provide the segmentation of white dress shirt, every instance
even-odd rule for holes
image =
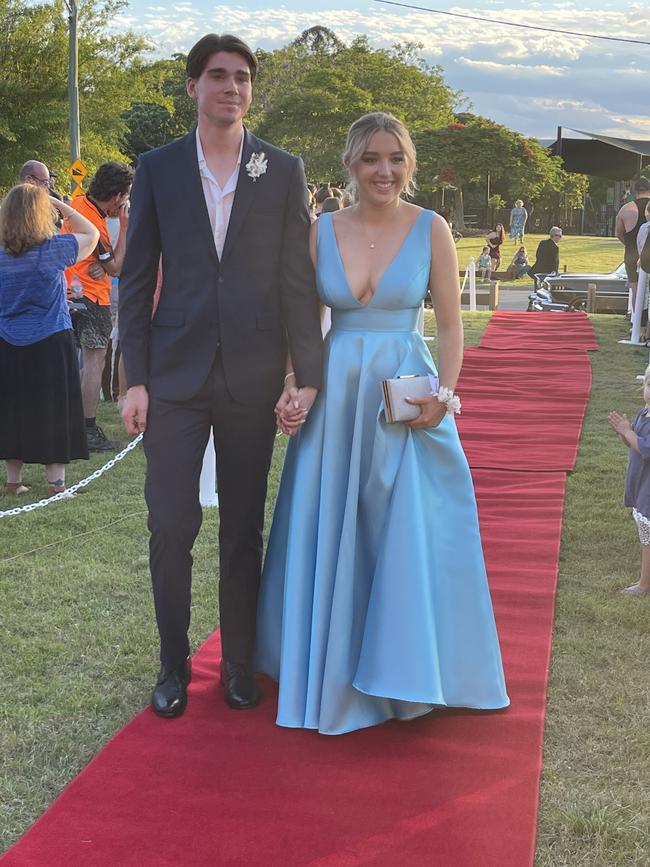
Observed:
[[[244,141],[244,133],[242,137],[236,167],[222,189],[210,170],[205,159],[197,126],[196,135],[197,157],[204,195],[213,233],[215,245],[219,259],[221,259],[238,181]]]

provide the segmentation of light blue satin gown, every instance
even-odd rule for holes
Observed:
[[[368,306],[357,300],[349,288],[336,240],[331,213],[318,218],[317,281],[321,301],[332,308],[332,329],[327,339],[324,386],[299,434],[289,442],[265,561],[259,602],[255,669],[279,681],[278,725],[340,734],[395,718],[403,720],[420,716],[438,707],[503,708],[508,701],[481,545],[472,480],[453,418],[445,417],[437,428],[413,430],[403,423],[386,424],[382,401],[381,380],[402,375],[436,373],[429,351],[416,327],[419,308],[428,288],[433,212],[422,211],[394,259],[388,266]]]

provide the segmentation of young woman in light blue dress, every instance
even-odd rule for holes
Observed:
[[[509,704],[482,552],[472,480],[453,417],[455,385],[461,368],[463,341],[456,252],[449,228],[440,216],[406,202],[401,194],[411,192],[416,153],[406,128],[392,116],[374,112],[359,119],[350,129],[343,159],[356,189],[357,203],[335,214],[323,214],[312,228],[312,251],[321,301],[332,310],[332,326],[327,339],[325,385],[312,405],[313,394],[296,392],[299,409],[279,406],[283,428],[296,432],[298,415],[304,422],[289,443],[265,563],[259,603],[255,668],[279,681],[278,725],[339,734],[394,719],[409,720],[441,707],[502,708]],[[435,365],[417,327],[420,304],[430,290],[437,316],[440,393],[416,401],[422,413],[411,423],[387,423],[382,402],[382,380],[403,375],[437,374]]]

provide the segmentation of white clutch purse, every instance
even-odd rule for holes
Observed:
[[[386,421],[390,423],[409,421],[418,417],[421,412],[420,407],[406,402],[406,397],[427,397],[437,393],[439,386],[438,378],[430,374],[428,375],[412,375],[402,376],[392,379],[383,380],[382,386]]]

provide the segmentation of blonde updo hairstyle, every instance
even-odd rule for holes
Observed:
[[[353,169],[354,164],[360,160],[367,149],[371,138],[377,132],[388,132],[395,136],[404,155],[407,172],[407,181],[401,193],[407,196],[412,196],[416,188],[415,180],[416,164],[416,150],[410,135],[403,122],[391,114],[383,112],[371,112],[357,119],[350,127],[342,159],[348,174],[349,180],[348,189],[356,200],[357,192]]]

